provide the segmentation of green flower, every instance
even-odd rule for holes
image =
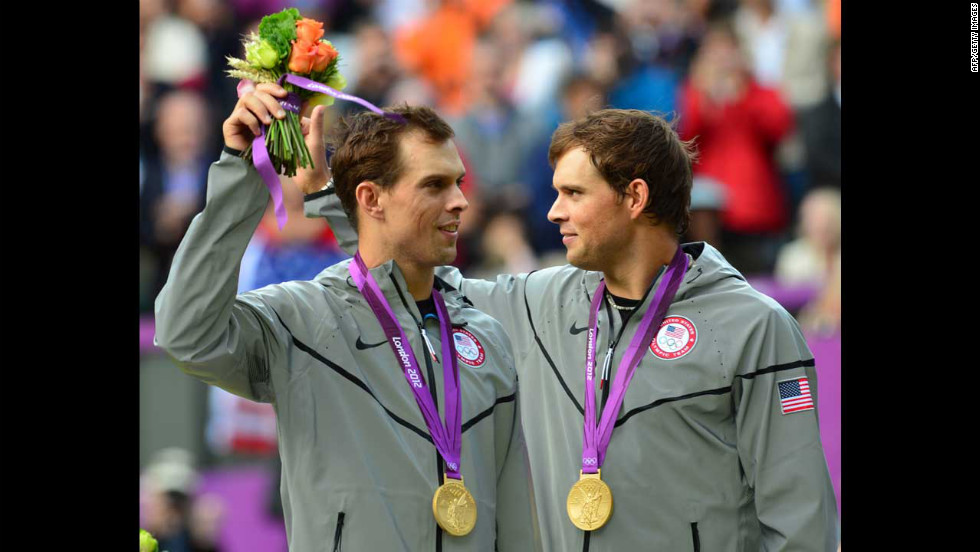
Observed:
[[[158,552],[158,543],[156,539],[148,532],[140,528],[140,552]]]
[[[263,17],[259,26],[259,35],[270,43],[277,51],[280,60],[287,59],[291,52],[291,42],[297,39],[296,23],[301,17],[300,12],[295,8],[287,8],[281,12]]]
[[[264,69],[271,69],[275,67],[279,61],[279,57],[278,53],[271,43],[263,39],[262,40],[251,42],[246,45],[246,57],[247,61]]]
[[[338,71],[326,81],[326,85],[337,90],[341,90],[347,86],[347,82],[344,76]]]

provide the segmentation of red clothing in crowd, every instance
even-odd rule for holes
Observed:
[[[792,112],[776,90],[762,87],[750,80],[743,95],[735,101],[722,106],[711,103],[707,96],[686,81],[681,90],[679,132],[683,139],[698,137],[696,143],[700,153],[699,160],[694,166],[694,174],[715,178],[726,187],[727,196],[722,215],[722,223],[725,229],[736,233],[757,234],[776,232],[784,230],[789,218],[785,192],[778,179],[774,157],[775,146],[793,127]]]

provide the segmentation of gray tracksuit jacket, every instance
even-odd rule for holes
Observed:
[[[439,530],[432,513],[433,493],[443,481],[444,467],[409,386],[375,316],[349,277],[346,260],[325,270],[313,280],[288,282],[235,296],[241,257],[269,202],[269,193],[253,166],[225,151],[209,171],[206,207],[194,219],[175,256],[168,281],[156,301],[156,342],[186,373],[247,399],[271,403],[276,409],[282,469],[281,487],[289,548],[294,551],[455,551],[534,550],[539,546],[513,360],[510,341],[498,322],[467,304],[458,291],[438,280],[456,333],[464,336],[466,362],[459,361],[462,417],[461,475],[479,507],[476,527],[465,537],[454,537]],[[445,416],[442,365],[433,363],[424,347],[417,321],[422,318],[398,267],[391,261],[371,271],[408,337],[443,421]],[[428,319],[426,329],[438,356],[442,357],[438,322]]]
[[[751,288],[744,279],[711,245],[696,243],[682,246],[693,259],[661,326],[637,368],[618,415],[601,474],[612,491],[614,507],[608,524],[591,533],[576,529],[566,514],[566,498],[581,469],[584,409],[585,361],[590,302],[602,275],[567,265],[515,276],[501,275],[494,281],[464,279],[454,267],[437,268],[437,273],[475,305],[500,321],[511,338],[521,385],[521,405],[544,549],[555,551],[753,551],[757,550],[836,551],[836,502],[818,431],[815,363],[797,323],[777,302]],[[355,236],[334,195],[322,193],[306,196],[306,216],[326,216],[343,247],[348,247]],[[600,312],[596,367],[603,366],[610,342],[622,330],[619,314],[606,304]],[[610,382],[654,294],[651,290],[630,318],[612,354]],[[794,381],[800,390],[808,384],[814,408],[783,413],[801,400],[792,398]],[[788,399],[783,403],[780,382]],[[654,285],[660,286],[663,268]]]

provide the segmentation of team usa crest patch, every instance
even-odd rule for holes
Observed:
[[[784,380],[777,382],[782,412],[785,415],[790,413],[814,409],[810,387],[806,375],[801,377]]]
[[[485,351],[478,339],[471,333],[464,328],[454,329],[453,337],[458,359],[469,366],[474,367],[478,367],[483,365],[485,361]]]
[[[689,319],[679,316],[668,316],[664,320],[650,345],[651,353],[660,358],[666,360],[672,360],[680,358],[689,353],[696,345],[698,336],[696,327]]]

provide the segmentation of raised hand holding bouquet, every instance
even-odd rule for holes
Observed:
[[[321,104],[330,106],[335,98],[357,102],[384,116],[400,120],[397,114],[386,113],[365,100],[339,92],[347,83],[337,68],[339,54],[329,41],[322,39],[324,32],[322,22],[302,17],[296,8],[288,8],[279,13],[266,16],[260,22],[258,34],[252,33],[244,40],[246,60],[228,57],[230,76],[255,83],[275,83],[281,85],[289,94],[278,102],[287,114],[281,119],[273,118],[270,124],[260,126],[260,132],[242,155],[251,160],[267,185],[272,195],[279,228],[285,226],[286,216],[278,175],[295,176],[298,168],[314,168],[316,162],[323,160],[322,156],[315,161],[307,147],[301,129],[300,113],[303,102],[322,94],[330,96]]]

